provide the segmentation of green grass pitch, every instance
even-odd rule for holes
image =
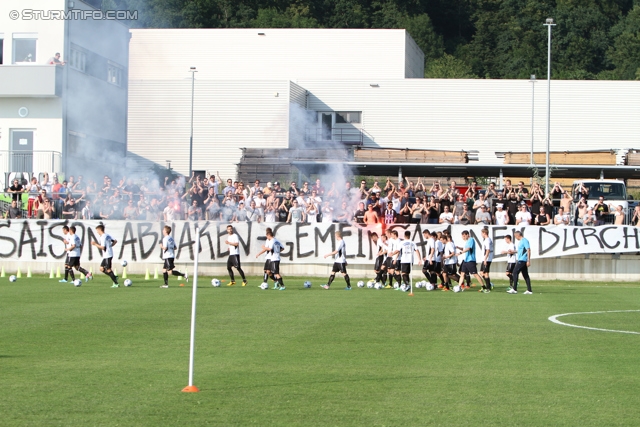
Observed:
[[[345,292],[343,279],[337,279],[330,291],[320,289],[323,279],[312,279],[312,289],[303,289],[304,278],[287,278],[287,291],[259,290],[261,278],[251,277],[249,287],[211,287],[211,277],[200,279],[198,294],[195,367],[195,383],[200,393],[181,393],[187,384],[191,295],[191,286],[179,287],[179,281],[171,277],[170,289],[159,289],[161,282],[133,277],[134,287],[111,289],[107,277],[96,273],[96,279],[77,288],[44,277],[0,280],[0,426],[319,426],[627,426],[640,424],[640,335],[585,330],[553,324],[547,317],[563,313],[640,309],[640,286],[627,283],[534,283],[534,295],[507,295],[502,281],[491,294],[415,291],[415,297],[391,290],[357,289]],[[640,311],[561,317],[564,322],[592,327],[640,332]]]

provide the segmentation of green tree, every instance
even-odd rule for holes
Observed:
[[[607,52],[607,58],[615,68],[611,71],[602,73],[597,77],[605,79],[640,80],[640,5],[636,5],[633,10],[616,25],[612,28],[611,33],[613,41]]]
[[[478,76],[473,73],[472,69],[469,65],[449,54],[444,54],[442,57],[427,63],[427,66],[425,70],[425,78],[457,79],[465,79],[478,78]]]

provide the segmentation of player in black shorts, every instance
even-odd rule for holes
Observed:
[[[375,258],[374,267],[374,271],[376,274],[375,278],[375,282],[381,282],[385,275],[386,267],[384,261],[385,256],[386,252],[384,248],[386,247],[386,237],[383,233],[379,239],[377,233],[373,232],[371,236],[372,244],[376,251]],[[386,282],[386,276],[385,279]]]
[[[346,246],[341,232],[336,230],[335,234],[337,241],[337,249],[325,255],[324,259],[330,256],[334,256],[334,263],[327,283],[322,288],[328,290],[334,280],[336,272],[340,272],[343,276],[346,282],[347,286],[344,290],[351,290],[350,279],[346,267],[347,266],[346,259]]]

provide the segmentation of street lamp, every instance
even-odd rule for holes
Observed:
[[[536,81],[536,76],[532,74],[530,77],[530,83],[532,83],[532,114],[531,137],[531,148],[530,165],[534,165],[534,89]]]
[[[547,80],[548,93],[547,118],[547,134],[546,157],[545,180],[546,185],[545,190],[546,194],[550,193],[549,192],[549,168],[550,146],[550,93],[551,71],[551,39],[552,27],[556,25],[552,18],[547,18],[544,25],[548,27],[548,57]]]
[[[189,162],[189,177],[191,177],[193,172],[192,164],[193,158],[193,127],[194,105],[194,90],[195,72],[197,72],[196,67],[190,67],[190,71],[192,74],[191,106],[191,114],[190,135],[190,139]]]

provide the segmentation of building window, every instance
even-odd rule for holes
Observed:
[[[81,72],[85,72],[86,64],[86,53],[72,46],[70,49],[69,61],[69,66]]]
[[[112,84],[119,86],[122,86],[123,71],[123,67],[112,62],[108,62],[108,68],[107,81]]]
[[[13,33],[13,63],[35,63],[37,59],[36,54],[37,34],[33,33]]]
[[[336,112],[335,120],[336,124],[342,124],[351,123],[349,124],[357,123],[361,123],[361,112]]]

